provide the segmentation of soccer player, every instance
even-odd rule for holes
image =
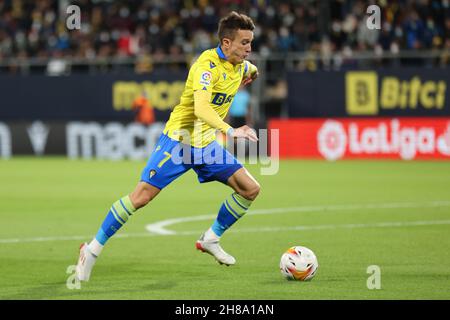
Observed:
[[[139,208],[143,207],[158,195],[161,190],[175,179],[192,168],[197,173],[199,182],[219,181],[231,187],[235,191],[225,199],[219,209],[217,217],[210,228],[204,232],[196,243],[196,249],[211,254],[220,264],[235,265],[236,259],[221,248],[219,241],[224,232],[245,214],[260,191],[260,185],[233,155],[219,145],[215,139],[217,129],[231,138],[244,138],[254,141],[258,140],[254,130],[245,125],[238,128],[233,128],[223,120],[239,87],[251,83],[258,75],[257,67],[245,60],[251,52],[254,24],[248,16],[233,11],[220,20],[218,29],[219,45],[215,48],[204,51],[190,69],[184,90],[179,103],[172,112],[163,132],[142,173],[140,181],[132,193],[121,198],[113,204],[98,232],[91,242],[82,244],[76,271],[77,278],[82,281],[88,281],[95,262],[109,238],[113,236]],[[174,160],[181,157],[182,161]]]

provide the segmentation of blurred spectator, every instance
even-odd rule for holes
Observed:
[[[153,60],[152,56],[151,56],[148,48],[145,48],[137,58],[135,66],[135,73],[139,74],[148,73],[152,72],[153,68]]]
[[[273,53],[300,52],[317,52],[321,45],[324,52],[323,67],[334,68],[331,57],[337,54],[338,65],[346,54],[360,51],[395,52],[400,50],[437,49],[446,49],[450,31],[450,0],[382,0],[376,1],[350,0],[266,1],[244,0],[237,1],[223,0],[198,0],[186,1],[138,0],[132,1],[86,0],[70,1],[81,9],[81,30],[67,30],[65,24],[66,15],[64,7],[69,1],[55,0],[26,1],[22,0],[0,0],[0,55],[2,59],[15,58],[20,54],[31,58],[38,57],[46,59],[54,57],[56,51],[58,56],[91,60],[95,58],[142,58],[138,70],[152,71],[150,59],[155,62],[168,56],[195,55],[205,49],[213,47],[217,44],[216,31],[217,23],[221,16],[232,10],[248,13],[254,20],[256,25],[253,50],[267,56]],[[367,18],[366,7],[375,2],[381,7],[382,30],[369,30],[365,24]]]
[[[62,51],[53,51],[53,56],[49,61],[47,65],[47,75],[52,76],[57,76],[66,75],[70,72],[69,67],[66,61],[61,52]]]

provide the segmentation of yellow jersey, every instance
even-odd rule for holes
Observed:
[[[204,51],[190,68],[184,91],[181,97],[180,102],[173,110],[163,132],[172,139],[181,141],[188,134],[191,145],[195,147],[205,147],[216,139],[216,128],[213,128],[195,116],[194,111],[194,92],[197,90],[206,90],[211,93],[211,98],[209,104],[213,109],[223,120],[227,114],[233,99],[238,90],[243,78],[257,71],[256,67],[248,61],[235,65],[229,62],[220,47]]]

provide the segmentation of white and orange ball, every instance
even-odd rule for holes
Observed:
[[[316,256],[313,251],[308,248],[301,246],[295,246],[290,248],[282,255],[280,263],[280,270],[283,276],[289,280],[307,281],[310,280],[314,277],[319,266]]]

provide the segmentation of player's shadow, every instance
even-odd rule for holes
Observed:
[[[12,294],[1,295],[0,300],[44,299],[42,300],[57,299],[61,300],[66,298],[75,299],[106,299],[112,298],[113,299],[128,299],[132,294],[137,293],[136,296],[141,298],[148,293],[150,295],[146,299],[151,299],[152,292],[164,291],[171,290],[177,286],[177,282],[173,280],[165,280],[164,277],[158,277],[152,269],[136,271],[136,267],[131,264],[115,264],[107,267],[101,266],[96,269],[89,282],[81,282],[81,289],[68,289],[67,282],[68,274],[59,277],[53,282],[42,283],[41,285],[29,287]],[[133,286],[129,285],[133,282]]]
[[[39,300],[46,300],[55,299],[62,300],[66,298],[93,299],[106,299],[101,295],[105,295],[109,297],[116,296],[111,299],[121,299],[121,295],[125,300],[128,296],[128,294],[139,293],[138,297],[145,293],[150,293],[163,290],[170,290],[176,286],[175,281],[153,281],[148,284],[139,285],[132,288],[123,288],[123,287],[115,289],[107,288],[96,288],[94,284],[82,284],[80,289],[68,289],[65,282],[64,278],[61,282],[45,283],[40,286],[36,286],[28,288],[18,293],[11,295],[1,296],[0,300],[24,300],[28,299]],[[151,296],[146,298],[151,298]]]
[[[140,292],[145,291],[149,292],[153,291],[164,290],[168,290],[173,288],[177,286],[176,282],[172,281],[156,281],[156,282],[146,285],[140,287]]]

